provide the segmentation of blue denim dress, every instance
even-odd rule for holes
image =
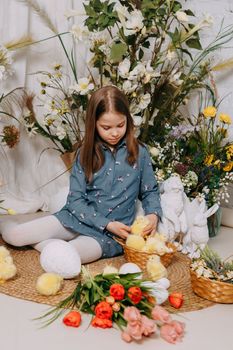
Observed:
[[[114,235],[106,230],[105,228],[110,221],[119,221],[127,225],[131,225],[134,221],[136,209],[136,202],[138,198],[142,201],[142,206],[146,214],[156,213],[160,218],[162,214],[160,203],[160,197],[149,154],[147,148],[141,145],[139,147],[139,152],[138,161],[133,166],[129,165],[126,159],[127,155],[127,151],[125,139],[118,146],[114,153],[107,147],[103,145],[103,150],[105,158],[105,163],[99,171],[94,173],[93,180],[90,184],[86,182],[84,171],[80,164],[78,155],[72,170],[70,181],[70,189],[65,206],[58,212],[54,214],[63,226],[73,231],[96,239],[101,246],[103,258],[113,257],[123,253],[121,245],[112,238]]]

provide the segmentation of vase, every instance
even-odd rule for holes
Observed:
[[[77,151],[72,151],[74,152],[66,152],[62,154],[60,155],[62,156],[60,156],[65,165],[67,169],[67,170],[71,171],[72,167],[73,164],[76,156]]]
[[[219,208],[214,214],[209,217],[208,217],[207,221],[209,234],[209,237],[213,237],[217,235],[219,233],[221,224],[222,212],[222,210],[219,206]]]

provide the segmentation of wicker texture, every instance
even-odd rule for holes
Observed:
[[[123,247],[124,251],[124,256],[126,260],[126,261],[134,263],[138,265],[142,270],[142,271],[146,272],[146,267],[148,259],[153,256],[157,254],[155,253],[150,253],[137,250],[133,248],[129,247],[121,241],[117,240]],[[161,256],[160,257],[161,263],[166,267],[167,267],[171,264],[176,248],[172,243],[167,243],[167,246],[173,250],[171,253],[167,253]]]
[[[202,277],[198,277],[196,273],[192,270],[190,270],[191,282],[192,287],[194,292],[198,295],[205,299],[219,303],[233,303],[233,284],[223,282],[219,281],[211,280],[207,278]]]
[[[40,295],[36,290],[35,286],[37,279],[43,272],[39,262],[39,254],[36,250],[29,248],[13,248],[6,245],[10,252],[17,267],[17,275],[12,279],[0,285],[0,292],[18,298],[33,301],[39,303],[51,305],[55,305],[72,293],[79,279],[65,280],[62,289],[57,295],[48,297]],[[180,253],[176,252],[173,257],[172,264],[169,265],[167,269],[169,278],[171,285],[169,289],[169,293],[174,291],[183,293],[185,297],[185,301],[180,310],[180,312],[192,311],[202,309],[214,305],[211,301],[201,298],[192,291],[189,272],[190,260],[188,257]],[[93,263],[86,265],[90,272],[94,275],[102,272],[105,266],[110,264],[118,268],[124,263],[126,262],[123,256],[109,259],[102,259]],[[165,304],[165,306],[169,311],[174,312],[174,308],[170,307],[168,300]],[[0,245],[5,245],[1,238],[0,239]]]

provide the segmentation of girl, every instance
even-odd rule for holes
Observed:
[[[161,210],[159,193],[148,152],[145,146],[141,145],[134,136],[134,129],[133,120],[130,114],[128,102],[124,94],[117,88],[113,86],[106,86],[94,92],[91,97],[87,108],[84,140],[78,152],[76,161],[73,167],[70,179],[70,191],[65,206],[56,214],[37,219],[11,228],[2,233],[3,239],[10,244],[17,246],[32,245],[40,252],[53,239],[60,239],[68,241],[75,247],[83,263],[91,262],[100,258],[107,258],[122,254],[122,247],[112,238],[116,236],[126,239],[130,231],[130,227],[135,217],[137,198],[141,200],[145,214],[150,222],[142,233],[146,235],[155,231],[158,219],[162,215]]]

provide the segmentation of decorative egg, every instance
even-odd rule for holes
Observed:
[[[140,268],[137,264],[129,262],[124,264],[120,267],[119,271],[119,275],[120,274],[137,273],[142,272]],[[140,276],[136,277],[138,278],[142,278],[141,274]]]
[[[157,280],[156,283],[166,289],[168,289],[170,287],[170,283],[169,279],[168,279],[164,277],[162,278]]]
[[[73,278],[79,275],[81,270],[81,262],[80,257],[78,253],[74,247],[70,244],[64,241],[60,240],[55,240],[57,241],[52,242],[45,246],[41,253],[40,257],[40,261],[41,265],[45,272],[49,272],[57,274],[61,276],[65,279]]]

